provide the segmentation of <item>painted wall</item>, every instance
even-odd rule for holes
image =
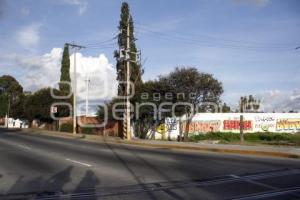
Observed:
[[[165,120],[165,124],[161,125],[157,129],[155,136],[156,139],[167,139],[168,137],[173,140],[176,140],[179,134],[179,130],[181,127],[183,134],[186,130],[190,134],[204,133],[211,132],[234,132],[239,133],[240,125],[240,117],[241,113],[197,113],[192,119],[188,126],[187,122],[186,117],[176,118],[168,118]],[[300,113],[243,113],[244,119],[244,133],[259,132],[278,132],[293,133],[300,132]],[[181,120],[180,127],[179,126],[179,120]]]

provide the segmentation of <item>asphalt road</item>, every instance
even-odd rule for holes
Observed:
[[[121,144],[92,143],[74,139],[66,139],[35,135],[23,134],[16,132],[0,129],[0,199],[22,199],[26,198],[49,199],[169,199],[256,199],[300,199],[300,161],[296,159],[268,158],[264,157],[244,156],[226,154],[193,152],[154,148],[144,148]]]

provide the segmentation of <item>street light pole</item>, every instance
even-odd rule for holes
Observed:
[[[88,76],[87,75],[85,82],[86,80],[86,91],[87,89],[86,94],[86,111],[85,109],[86,113],[86,118],[88,116],[89,102],[88,104],[89,96],[89,90],[90,80]]]

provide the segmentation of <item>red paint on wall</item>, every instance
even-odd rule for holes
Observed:
[[[238,120],[224,120],[223,123],[223,129],[226,130],[239,130],[240,128],[240,121]],[[244,123],[244,130],[252,130],[252,121],[248,120],[246,120],[242,123]]]

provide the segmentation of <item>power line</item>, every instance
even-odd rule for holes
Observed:
[[[226,48],[246,50],[252,50],[256,51],[259,50],[263,51],[267,50],[288,51],[292,50],[288,44],[284,45],[266,44],[259,43],[259,44],[242,43],[241,41],[233,41],[233,39],[230,43],[228,39],[228,42],[220,42],[215,40],[211,41],[212,40],[206,40],[192,39],[188,37],[184,36],[178,36],[174,34],[169,34],[155,31],[142,27],[139,28],[144,30],[143,31],[153,37],[154,37],[166,40],[180,42],[187,45],[198,46],[205,46],[222,48]]]
[[[87,48],[100,48],[115,47],[117,44],[117,42],[113,42],[111,43],[110,43],[99,45],[88,46]]]
[[[292,45],[288,44],[274,44],[258,42],[250,42],[238,40],[227,39],[215,37],[210,36],[201,34],[194,34],[188,33],[180,34],[179,37],[174,34],[169,34],[156,31],[150,29],[142,26],[140,26],[140,28],[147,32],[152,32],[150,33],[158,34],[166,36],[170,36],[180,38],[184,38],[182,35],[187,35],[185,36],[191,35],[189,36],[205,37],[203,38],[214,40],[212,41],[204,41],[205,42],[216,42],[217,40],[225,42],[238,43],[242,43],[243,45],[247,45],[246,44],[250,46],[256,45],[257,46],[262,46],[264,47],[269,45],[271,47],[289,47]],[[189,38],[185,38],[186,39],[191,39]],[[198,39],[197,39],[198,41],[200,40]],[[203,43],[203,39],[202,41]]]
[[[115,46],[108,46],[104,47],[90,47],[86,49],[96,49],[94,50],[101,49],[115,49]]]
[[[84,46],[90,47],[93,46],[104,45],[113,41],[116,41],[118,36],[119,35],[113,34],[116,35],[112,38],[102,41],[95,42],[93,43],[89,43]]]

